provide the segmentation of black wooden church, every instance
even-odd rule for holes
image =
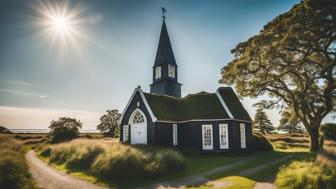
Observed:
[[[224,87],[218,88],[216,92],[212,93],[202,92],[195,94],[189,94],[181,99],[181,85],[178,81],[178,68],[174,56],[165,22],[165,18],[163,15],[163,20],[159,43],[153,68],[153,82],[150,86],[150,93],[146,93],[139,87],[135,89],[121,116],[120,140],[125,143],[166,146],[173,146],[181,148],[197,148],[204,152],[215,152],[238,151],[249,149],[252,134],[251,119],[247,112],[231,87]]]

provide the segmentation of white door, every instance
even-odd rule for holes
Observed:
[[[147,128],[145,123],[144,122],[142,123],[132,124],[131,127],[131,144],[147,144],[147,133],[146,128]]]

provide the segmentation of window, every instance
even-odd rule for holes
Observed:
[[[155,79],[157,79],[161,78],[161,66],[159,66],[155,68]]]
[[[213,138],[212,133],[213,135],[212,129],[212,125],[202,125],[202,135],[203,145],[203,149],[213,149]]]
[[[177,124],[173,124],[173,144],[174,146],[178,145],[178,143],[177,138],[178,140],[177,133]]]
[[[143,123],[144,121],[144,117],[138,110],[137,113],[136,111],[132,121],[133,124],[139,123]]]
[[[241,144],[241,148],[246,148],[246,139],[245,128],[245,124],[244,123],[240,123],[240,136]]]
[[[172,65],[168,64],[168,76],[172,78],[175,78],[175,67]]]
[[[219,124],[219,134],[220,138],[219,136],[220,140],[220,149],[227,149],[229,148],[228,141],[228,125],[226,124]]]
[[[129,135],[129,126],[128,125],[124,125],[123,128],[123,140],[124,142],[128,141]]]

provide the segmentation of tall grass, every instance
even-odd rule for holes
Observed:
[[[48,146],[41,151],[41,155],[49,158],[51,162],[59,164],[65,164],[66,167],[70,169],[84,169],[90,173],[104,179],[122,179],[151,177],[155,177],[161,175],[166,175],[174,172],[183,171],[185,168],[185,158],[179,153],[170,149],[162,149],[150,147],[134,147],[114,142],[107,142],[100,140],[77,139],[70,142]]]
[[[31,176],[28,171],[28,167],[25,161],[25,152],[22,145],[19,142],[8,135],[0,135],[0,188],[7,189],[31,189],[36,188],[32,180]]]
[[[282,168],[278,174],[276,180],[276,185],[281,189],[318,189],[322,188],[327,189],[334,189],[336,186],[336,148],[332,145],[326,145],[324,151],[318,154],[315,160],[297,161],[292,162],[288,165]]]

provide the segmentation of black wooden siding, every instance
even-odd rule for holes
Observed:
[[[155,134],[154,127],[155,124],[154,124],[150,115],[141,97],[139,92],[138,91],[132,100],[121,121],[120,130],[120,140],[122,143],[123,139],[123,125],[128,125],[130,117],[134,110],[138,108],[144,112],[147,122],[147,144],[154,145],[155,145],[154,138]],[[130,126],[129,133],[129,137],[128,141],[130,142],[130,136],[131,130],[132,128]],[[137,106],[137,102],[140,102],[140,106],[138,107]]]

